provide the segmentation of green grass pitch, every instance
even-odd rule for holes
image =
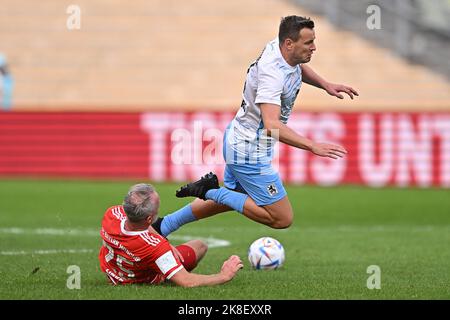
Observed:
[[[185,289],[168,284],[157,286],[138,285],[119,287],[109,286],[99,268],[97,255],[100,244],[99,230],[101,218],[107,207],[120,203],[129,186],[137,181],[118,182],[2,180],[0,184],[0,299],[248,299],[450,299],[450,191],[439,189],[374,189],[352,186],[322,188],[309,186],[287,188],[295,213],[294,224],[287,230],[274,230],[251,221],[235,212],[230,212],[184,226],[173,234],[173,242],[178,245],[183,236],[221,239],[230,242],[228,246],[211,248],[195,272],[208,274],[218,272],[224,260],[232,254],[240,255],[246,265],[234,280],[222,286]],[[247,258],[247,249],[251,242],[262,236],[270,236],[280,240],[286,251],[286,263],[281,269],[273,271],[251,271]],[[164,215],[186,204],[190,199],[178,199],[173,195],[179,184],[156,184],[161,200],[160,215]],[[79,266],[81,273],[80,289],[68,289],[66,283],[69,276],[66,269],[71,265]],[[367,281],[371,274],[366,272],[370,265],[380,266],[381,274],[381,289],[367,289]]]

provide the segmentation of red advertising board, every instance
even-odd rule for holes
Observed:
[[[69,113],[3,112],[0,116],[0,176],[115,178],[142,179],[146,181],[183,181],[195,179],[212,170],[222,177],[224,164],[222,153],[223,132],[234,114],[226,112],[165,113],[161,112],[137,113]],[[314,113],[298,112],[291,115],[288,125],[299,133],[317,141],[326,141],[342,144],[349,152],[344,159],[334,160],[317,157],[310,153],[278,143],[274,164],[287,184],[315,184],[322,185],[359,184],[377,187],[388,186],[450,187],[450,113]]]

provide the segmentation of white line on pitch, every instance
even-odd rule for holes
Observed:
[[[92,249],[59,249],[61,250],[52,249],[50,250],[42,250],[26,251],[20,250],[22,251],[0,251],[0,255],[42,255],[51,254],[68,253],[72,254],[81,253],[90,253],[95,251]]]
[[[82,229],[72,228],[74,229],[66,228],[62,229],[48,228],[44,228],[28,229],[22,228],[12,227],[10,228],[0,228],[0,234],[7,234],[20,235],[24,234],[29,235],[36,235],[63,236],[87,236],[100,237],[100,232],[96,230],[92,229]],[[197,239],[202,240],[206,242],[209,248],[222,247],[229,246],[231,243],[227,240],[210,237],[202,237],[186,235],[170,235],[170,240],[183,241],[187,241]]]

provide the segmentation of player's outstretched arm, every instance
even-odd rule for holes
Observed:
[[[225,283],[233,279],[236,274],[243,266],[241,259],[238,256],[234,255],[224,262],[220,272],[216,274],[210,275],[205,275],[190,273],[184,268],[177,272],[170,280],[176,284],[183,287],[188,287],[209,286],[221,284]]]
[[[321,77],[316,73],[310,67],[303,64],[301,65],[302,71],[302,81],[308,84],[324,90],[329,94],[343,100],[344,96],[340,92],[346,93],[352,100],[356,96],[360,96],[356,90],[349,86],[338,84],[331,83],[327,81]]]
[[[261,103],[260,107],[265,128],[270,136],[282,142],[295,147],[310,151],[318,156],[327,157],[334,159],[342,158],[347,152],[342,146],[326,143],[318,143],[311,140],[298,134],[293,130],[279,120],[280,116],[280,105]]]

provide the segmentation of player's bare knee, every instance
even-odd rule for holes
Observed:
[[[196,253],[198,257],[199,258],[201,259],[206,253],[208,249],[208,246],[204,241],[200,240],[194,240],[195,243]]]
[[[291,226],[292,222],[292,218],[285,218],[287,219],[275,220],[271,225],[271,227],[275,229],[285,229]]]
[[[283,214],[273,213],[270,216],[271,220],[270,221],[267,225],[275,229],[284,229],[290,227],[293,221],[293,214],[292,212],[288,212]]]
[[[283,229],[288,228],[292,225],[293,221],[292,217],[291,219],[287,220],[282,223],[282,227]]]
[[[271,227],[277,229],[285,229],[291,226],[291,225],[293,221],[293,216],[292,212],[288,212],[286,215],[286,213],[283,215],[282,216],[274,217],[272,223],[271,222]]]
[[[202,255],[205,255],[208,249],[208,245],[204,242],[200,240],[199,239],[200,243],[200,250],[202,253]]]

